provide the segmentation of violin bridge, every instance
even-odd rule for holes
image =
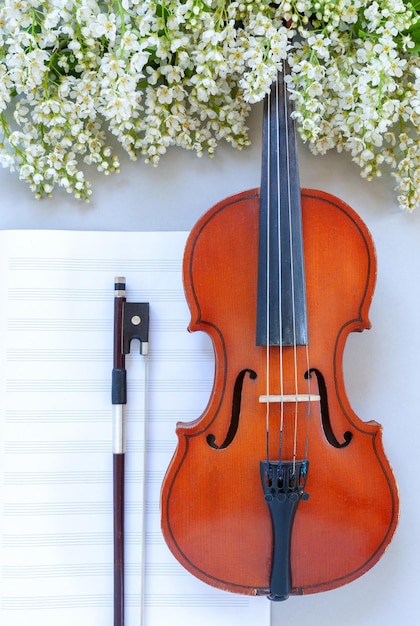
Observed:
[[[262,395],[258,398],[260,403],[285,403],[308,402],[320,402],[320,395],[314,394],[293,394],[273,395]]]

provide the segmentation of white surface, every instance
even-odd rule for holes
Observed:
[[[127,302],[150,301],[150,344],[154,347],[147,362],[138,352],[138,342],[134,341],[126,358],[127,380],[125,480],[126,502],[125,527],[125,626],[152,626],[172,623],[184,626],[253,626],[257,623],[269,626],[270,606],[266,599],[228,594],[207,585],[188,574],[169,552],[160,530],[159,497],[163,477],[176,446],[175,425],[179,420],[196,417],[206,405],[212,384],[212,354],[202,333],[186,334],[189,313],[182,289],[181,267],[187,232],[174,231],[147,233],[14,230],[0,233],[0,272],[6,297],[0,305],[0,623],[9,626],[75,626],[111,626],[113,619],[112,474],[110,386],[111,382],[114,280],[123,271],[127,280]]]
[[[350,337],[345,356],[345,375],[348,393],[354,409],[363,420],[375,419],[384,426],[384,446],[399,483],[401,502],[401,517],[395,538],[386,554],[370,572],[352,584],[331,592],[293,599],[273,607],[272,624],[292,626],[393,626],[397,623],[412,626],[418,623],[418,584],[420,548],[420,505],[416,490],[418,443],[420,439],[420,417],[417,357],[420,351],[420,208],[413,216],[398,211],[392,189],[394,183],[387,175],[371,184],[363,181],[347,155],[330,154],[325,157],[313,157],[301,146],[301,186],[320,188],[337,195],[359,212],[371,231],[378,253],[378,280],[370,316],[373,329]],[[228,147],[221,147],[213,160],[196,158],[193,154],[172,150],[156,170],[140,162],[132,163],[123,158],[121,175],[106,177],[94,175],[94,197],[89,205],[79,204],[65,194],[40,202],[33,199],[29,190],[6,171],[0,170],[1,197],[0,228],[58,228],[120,230],[189,230],[198,217],[213,204],[229,195],[258,185],[260,174],[260,137],[261,110],[257,108],[250,121],[253,146],[239,153]]]

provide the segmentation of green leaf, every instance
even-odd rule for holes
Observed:
[[[157,16],[162,18],[166,21],[169,17],[170,13],[167,7],[165,5],[163,0],[161,3],[156,6],[156,14]]]
[[[415,25],[417,26],[412,30],[410,30],[410,35],[413,40],[413,41],[417,42],[420,41],[420,23],[419,25]]]
[[[367,38],[371,37],[371,35],[365,31],[359,28],[358,31],[358,37],[364,39],[362,38]]]

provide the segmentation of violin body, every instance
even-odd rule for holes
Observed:
[[[184,285],[191,316],[190,331],[205,331],[212,340],[215,358],[214,386],[205,412],[193,422],[177,424],[178,445],[163,482],[161,498],[163,535],[171,551],[186,569],[200,579],[223,590],[253,595],[269,595],[273,564],[274,526],[263,490],[259,464],[266,458],[277,459],[280,444],[286,459],[307,458],[309,467],[304,488],[310,499],[302,500],[292,515],[289,562],[292,596],[334,589],[362,575],[379,560],[393,536],[398,517],[398,495],[394,477],[382,446],[380,425],[374,421],[364,422],[355,415],[347,399],[343,377],[343,351],[349,333],[369,328],[368,312],[376,279],[376,261],[374,247],[367,228],[355,212],[341,200],[322,191],[301,190],[303,251],[305,260],[308,345],[259,347],[255,341],[260,194],[257,188],[239,194],[217,204],[200,219],[190,234],[184,256]],[[280,411],[270,405],[270,439],[266,438],[267,406],[261,401],[267,390],[266,371],[271,389],[277,388],[281,366],[285,394],[294,394],[296,383],[300,394],[320,400],[308,402],[285,402],[280,426]]]

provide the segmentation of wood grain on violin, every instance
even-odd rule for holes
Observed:
[[[341,362],[348,333],[369,328],[368,312],[373,293],[376,274],[376,257],[370,234],[359,216],[341,200],[324,192],[299,188],[294,132],[288,113],[290,103],[281,84],[274,86],[265,110],[262,188],[243,192],[217,204],[200,219],[190,234],[184,256],[184,284],[191,315],[190,331],[205,331],[212,339],[215,356],[215,380],[207,408],[194,422],[177,424],[178,445],[164,480],[161,497],[163,534],[170,550],[186,569],[206,583],[233,592],[268,596],[274,600],[336,588],[360,576],[377,562],[392,538],[398,519],[398,494],[394,477],[382,446],[380,425],[374,421],[364,422],[353,412],[346,395]]]

